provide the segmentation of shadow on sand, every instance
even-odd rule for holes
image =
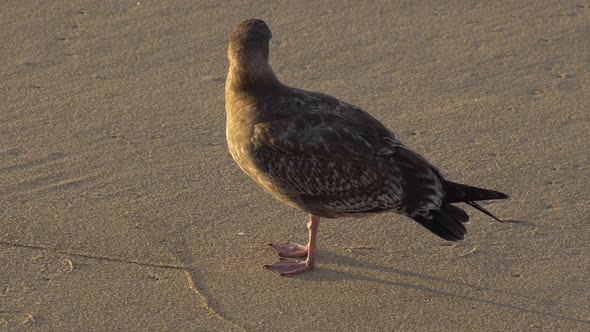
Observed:
[[[323,250],[322,255],[322,262],[333,262],[344,267],[343,269],[332,269],[319,266],[314,272],[295,277],[307,282],[316,282],[352,280],[357,280],[413,290],[438,296],[447,297],[473,302],[491,305],[524,313],[536,314],[544,316],[586,324],[590,324],[590,320],[566,316],[554,313],[557,307],[582,310],[588,312],[590,306],[581,306],[558,302],[547,298],[543,298],[490,288],[434,276],[417,273],[389,267]],[[371,270],[370,275],[359,271],[343,271],[346,269]],[[399,281],[399,277],[416,279],[415,283],[408,281]],[[528,305],[514,304],[523,301],[528,301]],[[507,299],[502,301],[493,298],[501,296]],[[447,290],[451,287],[458,287],[458,291]],[[434,285],[430,286],[420,285],[426,282]],[[382,277],[376,276],[374,272],[382,273]],[[547,310],[531,308],[532,307],[543,307]],[[435,284],[442,285],[437,288]]]

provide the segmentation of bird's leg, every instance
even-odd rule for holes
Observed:
[[[295,258],[306,258],[308,255],[308,246],[302,245],[296,243],[290,242],[282,244],[269,244],[278,254],[278,255],[282,257]],[[310,231],[311,223],[311,214],[310,216],[310,220],[308,223],[308,228]]]
[[[278,254],[278,255],[282,257],[299,258],[303,258],[307,257],[308,253],[308,248],[306,246],[291,242],[290,242],[279,245],[275,244],[269,244]]]
[[[281,256],[290,257],[303,257],[307,256],[307,260],[289,259],[281,259],[279,262],[272,265],[265,265],[264,267],[286,276],[298,274],[311,270],[315,267],[315,263],[316,241],[320,217],[311,215],[308,223],[309,237],[307,247],[292,243],[288,243],[279,246],[273,245],[272,246]],[[289,255],[300,255],[298,256],[286,256],[285,253]]]

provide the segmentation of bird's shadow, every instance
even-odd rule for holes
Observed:
[[[510,219],[506,218],[507,219],[501,219],[497,222],[502,223],[514,223],[525,226],[534,226],[535,224],[531,222],[523,220]]]
[[[373,263],[328,251],[322,251],[322,262],[337,262],[336,264],[346,267],[349,271],[318,266],[314,272],[295,277],[305,282],[321,282],[332,281],[337,282],[345,280],[355,280],[414,290],[436,296],[448,297],[465,301],[490,305],[520,312],[540,315],[579,323],[590,324],[590,320],[561,315],[555,313],[554,307],[567,307],[586,311],[590,310],[590,307],[578,306],[555,301],[550,299],[520,294],[513,292],[495,289],[487,287],[404,270]],[[502,301],[486,299],[482,297],[477,297],[477,293],[485,294],[486,293],[506,296],[512,299],[531,302],[531,306],[545,306],[548,310],[541,310],[514,304],[515,301]],[[448,290],[449,286],[459,287],[462,291],[451,291],[420,285],[419,282],[414,283],[396,280],[395,275],[424,281],[434,284],[438,283]],[[351,268],[359,270],[371,270],[386,274],[381,278],[374,275],[370,276],[359,271],[350,272]]]

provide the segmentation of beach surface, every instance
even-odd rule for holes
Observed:
[[[0,3],[0,290],[0,331],[165,330],[188,331],[386,331],[590,330],[590,47],[590,1],[418,1],[414,2],[358,1],[164,1],[12,1]],[[323,220],[319,228],[317,269],[288,279],[261,267],[278,259],[266,244],[307,241],[306,215],[279,202],[255,186],[234,163],[225,144],[224,83],[228,65],[226,53],[229,33],[236,24],[253,17],[265,20],[273,30],[270,61],[277,75],[286,85],[326,93],[363,108],[398,134],[404,143],[431,161],[454,181],[506,192],[512,199],[483,205],[506,222],[499,223],[472,209],[466,240],[452,243],[441,240],[408,218],[393,214],[372,215],[359,219]]]

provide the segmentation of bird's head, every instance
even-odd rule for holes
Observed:
[[[264,21],[257,19],[250,19],[240,23],[231,33],[228,54],[230,61],[237,61],[245,64],[251,62],[268,61],[269,53],[269,42],[272,36],[270,29]]]
[[[230,62],[230,68],[227,83],[227,87],[231,89],[242,89],[265,86],[274,85],[279,83],[269,63],[269,42],[272,36],[269,27],[264,21],[257,19],[250,19],[239,24],[231,33],[228,51],[228,55]]]

